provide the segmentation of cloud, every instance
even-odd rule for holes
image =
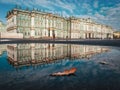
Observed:
[[[93,8],[98,8],[98,4],[99,6],[98,1],[95,1],[93,5],[95,7]]]
[[[111,8],[106,11],[106,19],[108,20],[108,24],[112,25],[114,28],[120,29],[120,23],[119,25],[120,19],[120,4],[115,5],[117,6]]]
[[[95,17],[99,19],[100,20],[105,20],[106,19],[104,15],[102,15],[97,12],[96,14],[95,12]]]
[[[91,15],[93,11],[91,5],[87,3],[83,3],[81,8],[81,6],[80,5],[81,9],[80,7],[80,12],[82,12],[86,15],[87,14]]]
[[[40,7],[38,6],[43,7],[50,10],[54,10],[60,8],[60,9],[70,11],[68,12],[73,13],[74,9],[76,8],[75,4],[66,2],[67,1],[62,2],[61,0],[53,0],[55,1],[47,0],[29,0],[29,2],[25,0],[19,0],[19,2],[16,0],[6,0],[8,1],[4,0],[1,0],[0,2],[3,3],[12,4],[17,5],[15,4],[23,6],[24,5],[27,7],[33,8],[34,7]]]
[[[83,5],[83,8],[87,9],[92,8],[89,6],[91,5],[87,3],[83,3],[82,7]]]
[[[120,5],[117,5],[117,7],[114,7],[108,10],[107,10],[106,14],[107,12],[108,17],[114,17],[119,19],[120,15]]]
[[[63,16],[65,17],[69,17],[70,15],[64,11],[62,11]]]
[[[56,0],[56,5],[60,7],[69,11],[71,12],[69,13],[73,13],[74,9],[76,8],[75,4],[66,2],[63,2],[59,0]]]
[[[21,5],[21,2],[19,2],[16,0],[0,0],[0,3],[12,4],[16,5],[15,4]]]

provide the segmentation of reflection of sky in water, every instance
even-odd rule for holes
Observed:
[[[16,90],[29,90],[36,89],[40,90],[42,89],[46,90],[47,89],[52,90],[50,89],[67,90],[77,90],[79,87],[80,89],[81,90],[120,90],[120,49],[118,48],[114,48],[108,47],[112,49],[108,52],[105,52],[93,55],[90,59],[73,59],[71,60],[67,59],[63,59],[58,61],[54,63],[47,64],[41,65],[28,66],[24,66],[19,68],[18,69],[9,64],[7,60],[7,55],[5,51],[2,55],[1,57],[0,55],[0,90],[9,90],[7,89]],[[77,68],[77,72],[73,76],[53,77],[49,76],[49,74],[71,68],[71,67],[75,67]],[[109,64],[107,65],[103,65],[98,63],[101,61],[105,61]]]

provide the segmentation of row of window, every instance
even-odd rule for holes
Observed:
[[[18,14],[17,19],[20,20],[30,20],[32,18],[28,15],[22,14]]]
[[[50,22],[57,21],[55,22],[60,23],[62,21],[59,19],[51,19],[43,17],[35,17],[34,20],[38,22],[40,21],[40,22],[49,20],[47,21]],[[19,14],[17,17],[18,20],[31,20],[31,16],[22,14]]]

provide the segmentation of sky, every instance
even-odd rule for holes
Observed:
[[[6,14],[9,10],[13,9],[16,5],[21,6],[21,8],[26,9],[24,8],[29,8],[31,11],[33,8],[48,12],[54,13],[61,14],[66,17],[73,16],[83,18],[91,18],[95,21],[99,23],[108,25],[113,27],[115,30],[120,31],[120,0],[0,0],[0,21],[4,21],[2,22],[6,23]]]

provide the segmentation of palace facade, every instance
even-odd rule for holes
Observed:
[[[112,27],[100,24],[95,22],[89,18],[86,19],[73,17],[66,18],[59,15],[54,14],[45,12],[39,10],[35,10],[29,11],[31,10],[26,10],[15,8],[8,12],[6,17],[7,19],[7,31],[9,32],[22,33],[25,39],[26,38],[50,38],[55,39],[60,38],[67,39],[65,38],[73,39],[77,39],[84,38],[82,39],[98,38],[102,39],[109,38],[113,38],[113,31]]]
[[[116,39],[120,39],[120,32],[118,31],[114,32],[113,33],[113,38]]]
[[[0,22],[0,39],[3,38],[23,38],[23,34],[21,33],[11,33],[7,32],[6,27],[8,25],[4,24],[1,20]]]
[[[0,23],[0,32],[6,32],[6,26],[1,20]]]

